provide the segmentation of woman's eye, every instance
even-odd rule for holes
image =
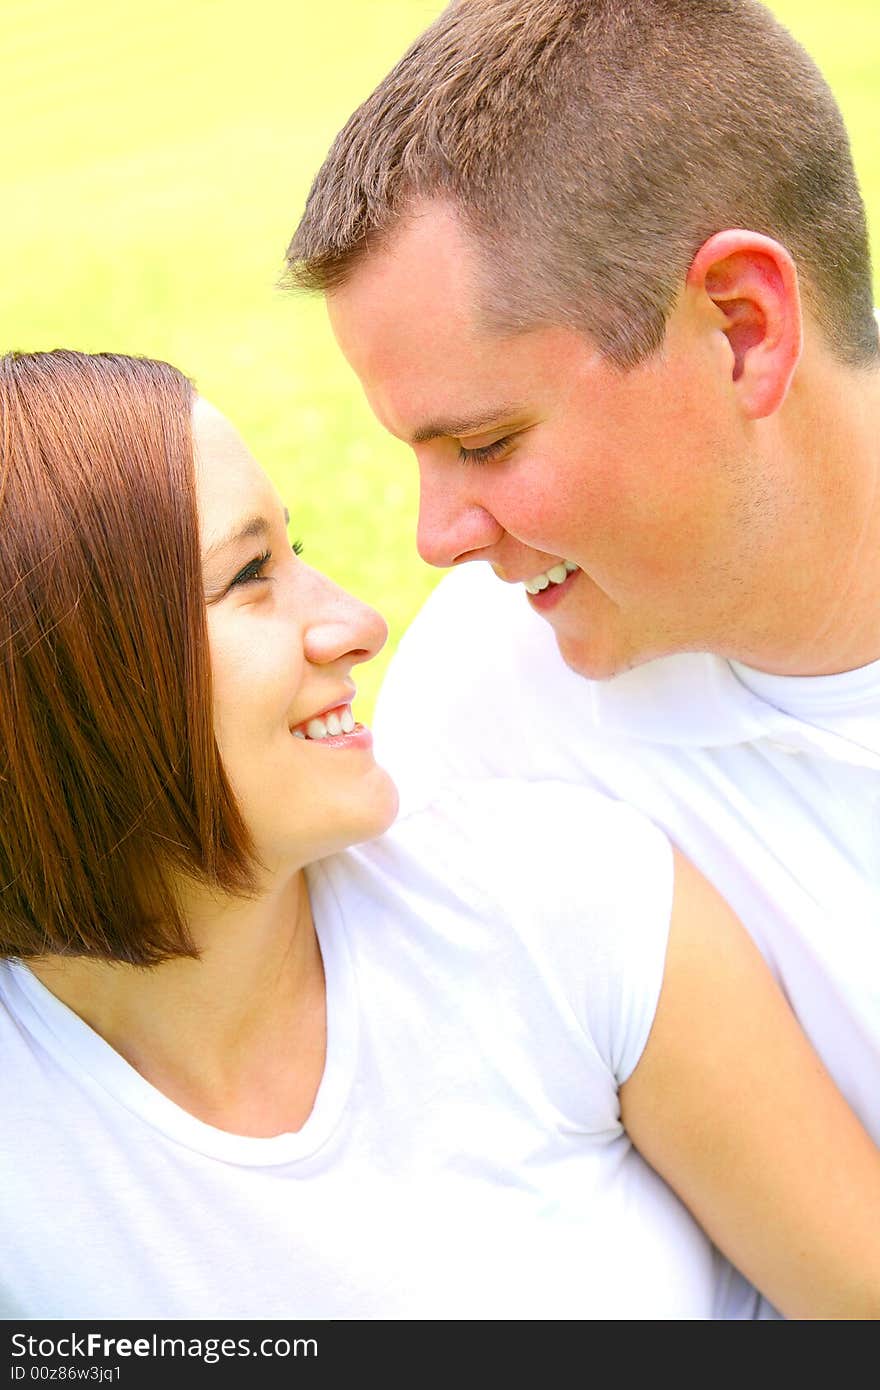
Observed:
[[[272,551],[268,548],[264,553],[256,557],[235,576],[231,583],[230,588],[245,585],[267,579],[267,577],[263,572],[267,564],[272,557]],[[302,555],[304,547],[302,541],[296,539],[291,544],[291,549],[296,556]]]
[[[473,449],[469,449],[459,446],[459,461],[474,464],[485,464],[491,462],[505,452],[511,442],[511,436],[506,436],[486,446]]]
[[[265,566],[271,557],[271,550],[267,550],[261,555],[253,560],[238,573],[232,581],[230,587],[245,585],[265,578],[262,572]]]

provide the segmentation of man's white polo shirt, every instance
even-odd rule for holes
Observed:
[[[646,811],[718,887],[756,939],[824,1062],[874,1138],[880,1143],[880,662],[843,675],[814,678],[774,678],[704,654],[658,659],[608,682],[587,681],[563,665],[550,626],[531,610],[521,587],[501,584],[487,565],[471,564],[445,577],[400,645],[383,689],[376,717],[376,752],[400,783],[404,805],[426,800],[439,786],[463,775],[561,779],[587,783]]]

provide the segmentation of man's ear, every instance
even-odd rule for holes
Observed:
[[[687,273],[688,290],[706,296],[724,317],[723,328],[731,353],[731,375],[740,404],[749,418],[758,419],[771,415],[784,401],[801,353],[802,343],[801,301],[796,267],[788,251],[776,240],[747,230],[727,229],[710,237],[699,249]]]

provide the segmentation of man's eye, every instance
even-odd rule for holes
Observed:
[[[258,581],[265,578],[262,572],[265,566],[271,557],[271,550],[266,550],[263,554],[253,560],[238,573],[232,581],[230,588]]]
[[[491,462],[505,452],[511,441],[511,436],[506,436],[486,446],[473,449],[469,449],[459,446],[459,461],[474,464],[485,464]]]

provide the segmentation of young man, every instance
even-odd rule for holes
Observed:
[[[462,0],[443,13],[349,121],[319,174],[288,255],[295,282],[325,291],[335,332],[381,423],[414,446],[421,474],[419,550],[432,564],[453,567],[401,646],[380,704],[380,749],[411,800],[453,777],[499,774],[586,781],[646,810],[723,891],[776,969],[806,1031],[861,1119],[880,1143],[880,361],[864,215],[840,114],[814,64],[760,4],[744,0]]]

